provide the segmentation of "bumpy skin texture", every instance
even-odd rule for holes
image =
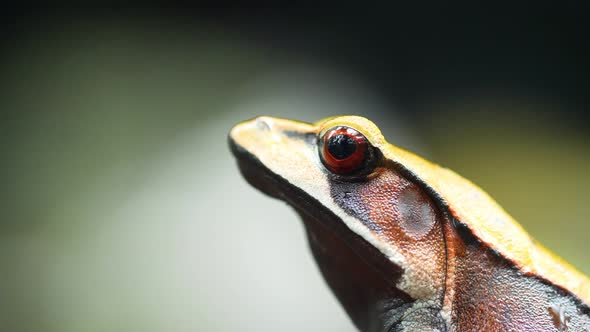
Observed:
[[[478,244],[468,245],[462,257],[458,258],[458,271],[455,281],[455,292],[452,315],[453,330],[462,331],[587,331],[590,326],[590,318],[587,307],[582,304],[569,294],[562,291],[535,278],[523,276],[519,271],[485,247]]]
[[[533,241],[524,230],[483,191],[458,175],[387,143],[374,124],[363,118],[345,116],[309,124],[274,118],[259,118],[236,126],[230,134],[230,145],[239,162],[242,173],[250,183],[265,193],[283,200],[295,208],[304,220],[312,252],[325,279],[359,330],[371,332],[384,331],[590,331],[590,283],[588,278]],[[360,178],[345,178],[336,176],[321,166],[317,151],[317,137],[333,126],[350,126],[362,132],[381,157],[375,169]]]
[[[439,276],[432,279],[433,284],[438,280],[443,285],[447,277],[447,262],[454,262],[455,266],[448,289],[440,289],[440,297],[426,308],[422,308],[416,316],[411,305],[405,305],[403,313],[405,324],[397,324],[396,328],[402,330],[405,325],[406,330],[423,330],[427,327],[436,330],[447,330],[446,326],[440,324],[440,314],[443,309],[443,296],[452,302],[451,325],[447,328],[454,331],[588,331],[590,320],[588,308],[570,294],[538,279],[525,275],[496,253],[480,243],[469,234],[462,235],[438,215],[426,194],[417,186],[390,169],[383,169],[377,177],[360,182],[334,182],[331,190],[336,202],[351,214],[363,221],[377,233],[413,254],[412,265],[439,264],[428,270],[440,272]],[[446,236],[455,240],[446,242],[453,249],[447,252],[442,233],[444,227],[447,231]],[[327,275],[328,283],[333,276]]]
[[[379,306],[383,303],[390,303],[379,308],[382,316],[399,316],[399,321],[386,321],[374,331],[380,331],[385,327],[392,330],[401,329],[404,325],[411,321],[416,329],[435,328],[444,328],[440,314],[443,302],[446,268],[446,257],[443,233],[442,220],[428,196],[418,187],[389,168],[381,167],[371,179],[356,182],[334,181],[331,187],[331,193],[334,199],[345,211],[359,220],[384,241],[394,245],[411,269],[406,270],[394,284],[400,289],[410,289],[411,303],[401,308],[392,309],[391,303],[392,297],[381,297],[371,306]],[[391,312],[403,309],[402,313]],[[400,284],[410,285],[405,287],[399,287]]]

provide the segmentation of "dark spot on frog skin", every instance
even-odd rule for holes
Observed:
[[[548,311],[551,316],[553,322],[555,326],[559,331],[564,332],[568,331],[568,325],[570,318],[565,311],[565,308],[559,304],[554,304],[548,308]]]
[[[309,144],[310,145],[316,145],[317,143],[317,136],[315,132],[302,133],[302,132],[286,130],[282,132],[285,136],[290,138],[302,140]]]
[[[471,231],[468,227],[468,226],[453,218],[452,221],[452,225],[453,227],[457,232],[463,241],[468,245],[478,245],[480,242]]]

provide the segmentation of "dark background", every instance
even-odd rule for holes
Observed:
[[[292,5],[280,10],[253,5],[251,9],[235,4],[226,8],[182,8],[171,2],[166,5],[146,5],[131,9],[60,9],[42,10],[8,9],[4,14],[2,31],[5,55],[17,43],[21,42],[33,31],[88,20],[97,20],[102,22],[143,19],[153,24],[176,25],[181,29],[194,32],[204,23],[234,32],[243,42],[266,48],[268,52],[288,53],[311,58],[318,62],[345,68],[370,81],[379,92],[393,97],[401,103],[413,106],[432,96],[464,94],[466,89],[471,93],[487,93],[491,91],[508,94],[532,95],[568,104],[568,111],[580,116],[588,98],[588,51],[586,33],[588,27],[585,7],[575,2],[560,5],[539,3],[504,6],[456,6],[427,4],[382,6],[375,8],[298,8]]]
[[[5,8],[0,25],[0,120],[2,167],[0,238],[1,301],[0,327],[15,331],[142,330],[270,330],[279,325],[294,331],[316,325],[318,331],[353,329],[315,271],[295,215],[276,202],[264,199],[240,179],[225,145],[225,136],[234,123],[261,114],[315,121],[332,114],[355,113],[373,118],[391,142],[459,172],[483,187],[543,243],[586,272],[590,272],[587,255],[589,166],[590,158],[588,107],[590,89],[587,12],[583,5],[534,3],[491,7],[476,5],[454,7],[427,3],[376,8],[332,7],[245,8],[235,3],[225,8],[184,8],[170,1],[164,5],[143,4],[132,8]]]

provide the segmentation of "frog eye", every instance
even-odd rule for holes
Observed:
[[[320,158],[327,169],[337,174],[349,174],[358,171],[367,164],[372,155],[372,148],[365,136],[358,131],[352,128],[344,126],[337,126],[326,131],[324,135],[320,138],[319,145],[319,150]]]

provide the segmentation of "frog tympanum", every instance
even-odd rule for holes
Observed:
[[[432,163],[388,143],[374,123],[358,116],[341,116],[325,119],[313,124],[263,116],[236,125],[229,134],[230,146],[247,181],[265,193],[285,201],[297,211],[303,220],[311,249],[324,278],[356,326],[361,331],[590,331],[590,279],[537,243],[484,191],[452,171]]]

